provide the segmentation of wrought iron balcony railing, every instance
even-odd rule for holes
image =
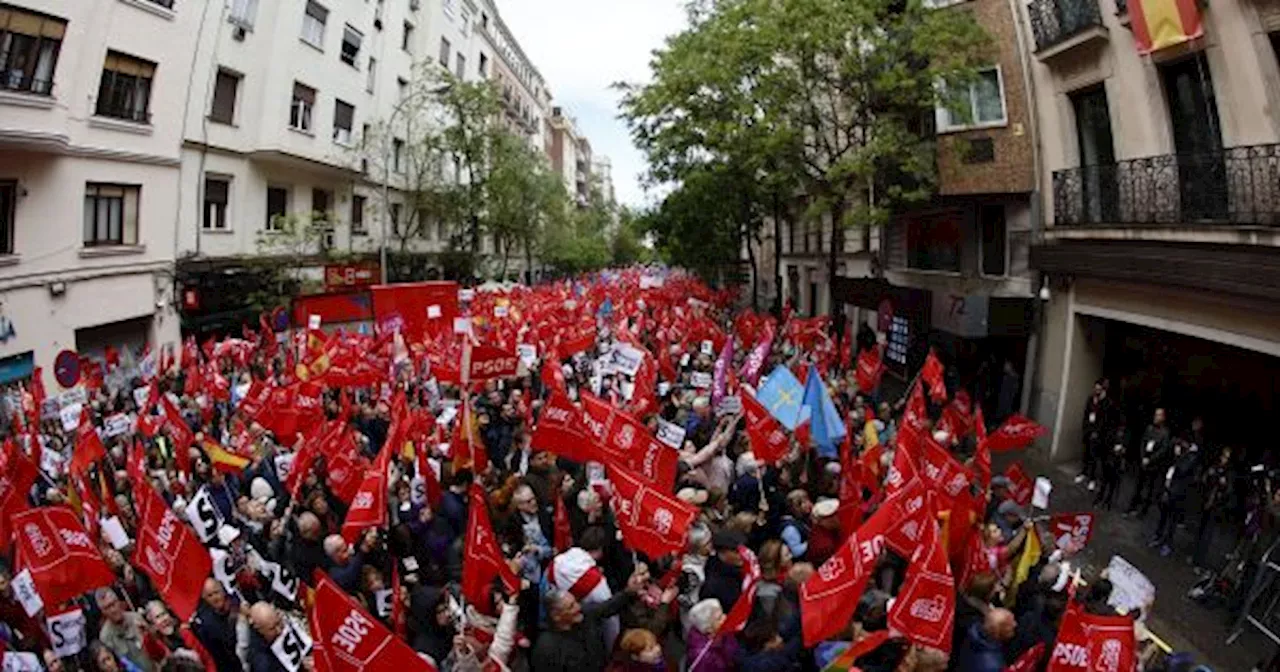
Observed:
[[[1208,153],[1163,155],[1057,171],[1053,175],[1055,224],[1060,226],[1081,225],[1177,225],[1200,224],[1280,226],[1280,144],[1230,148]]]
[[[1028,13],[1036,43],[1037,51],[1042,51],[1065,41],[1089,28],[1102,25],[1101,16],[1097,0],[1031,0],[1028,4]]]

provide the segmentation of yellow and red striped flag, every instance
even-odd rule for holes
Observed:
[[[1203,33],[1202,17],[1196,0],[1129,0],[1131,26],[1140,55],[1145,55],[1201,37]]]

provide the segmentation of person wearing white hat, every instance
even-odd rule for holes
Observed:
[[[835,515],[839,507],[839,501],[829,498],[823,498],[813,505],[812,512],[813,524],[810,534],[810,538],[806,553],[806,560],[810,562],[815,566],[819,566],[835,553],[842,540],[839,520]]]

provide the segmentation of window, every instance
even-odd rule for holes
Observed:
[[[439,53],[439,60],[442,66],[443,66],[447,69],[449,65],[451,50],[451,44],[447,38],[442,37],[440,42]]]
[[[466,67],[466,58],[460,51],[456,56],[456,62],[455,75],[460,80],[465,79]]]
[[[216,75],[215,87],[211,109],[209,115],[210,120],[218,123],[233,124],[238,88],[241,77],[237,74],[220,68]]]
[[[361,46],[363,37],[361,32],[347,24],[344,29],[343,39],[341,48],[340,59],[345,63],[349,65],[356,66],[357,59]]]
[[[206,176],[204,183],[204,208],[203,229],[207,231],[213,230],[222,231],[227,229],[227,208],[229,197],[229,191],[230,181],[226,178]]]
[[[320,224],[328,223],[329,219],[332,199],[332,195],[329,191],[321,189],[313,189],[312,194],[312,222]]]
[[[481,78],[486,78],[488,75],[488,56],[482,52],[479,56],[478,71]]]
[[[289,193],[288,188],[268,186],[265,230],[270,231],[281,231],[281,225],[279,219],[287,216],[288,211]]]
[[[412,54],[412,38],[414,30],[414,26],[407,21],[403,23],[402,45],[401,49]]]
[[[952,100],[946,100],[946,104],[937,108],[937,128],[941,132],[971,128],[1001,126],[1006,123],[1006,113],[1001,72],[998,67],[979,71],[976,80],[970,84],[967,91],[961,92]]]
[[[97,100],[95,113],[100,116],[117,118],[140,123],[150,123],[149,102],[152,82],[156,67],[154,63],[113,51],[108,51],[105,62]]]
[[[407,97],[408,82],[404,77],[397,77],[397,99],[402,101]]]
[[[392,233],[395,235],[400,235],[400,218],[402,209],[402,205],[398,203],[393,203],[390,207],[390,214]]]
[[[245,29],[252,29],[256,14],[258,0],[232,0],[228,21]]]
[[[0,181],[0,254],[9,255],[14,253],[14,238],[16,210],[17,183],[13,180]]]
[[[912,217],[906,221],[907,247],[907,264],[909,268],[922,270],[943,271],[956,273],[960,272],[960,253],[963,237],[964,212],[958,211],[946,211]]]
[[[310,133],[312,125],[312,111],[314,107],[316,90],[295,81],[290,112],[290,128]]]
[[[53,77],[67,23],[57,18],[6,5],[0,5],[0,89],[43,95],[52,94]]]
[[[367,233],[364,222],[365,196],[353,195],[352,199],[351,214],[351,233],[354,235],[366,235]]]
[[[370,93],[374,93],[377,74],[377,60],[371,56],[369,59],[368,66],[366,86],[366,91]]]
[[[443,0],[442,5],[444,13],[447,17],[453,18],[455,11],[455,0]]]
[[[1006,276],[1007,260],[1007,229],[1005,215],[1005,207],[999,204],[981,206],[979,214],[981,234],[982,274],[992,276]]]
[[[489,18],[487,13],[482,12],[482,16],[481,23],[483,29],[487,30],[489,26]]]
[[[323,50],[324,31],[328,13],[327,9],[315,2],[308,1],[302,22],[302,28],[300,38],[305,42],[319,49]]]
[[[397,138],[393,140],[393,169],[397,172],[403,172],[402,160],[404,151],[404,141]]]
[[[352,137],[354,110],[353,106],[340,100],[335,100],[333,138],[333,140],[340,144],[347,145],[351,143]]]
[[[136,245],[138,240],[138,216],[140,185],[87,183],[84,210],[84,243],[85,247],[120,245]]]

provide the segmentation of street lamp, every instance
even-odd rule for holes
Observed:
[[[390,206],[389,199],[389,175],[393,140],[392,135],[397,115],[406,109],[406,104],[425,95],[434,96],[442,95],[453,89],[450,83],[433,89],[427,90],[418,90],[404,97],[394,106],[387,122],[387,130],[383,138],[383,167],[382,194],[383,210],[380,229],[380,254],[381,284],[388,284],[387,237]]]

